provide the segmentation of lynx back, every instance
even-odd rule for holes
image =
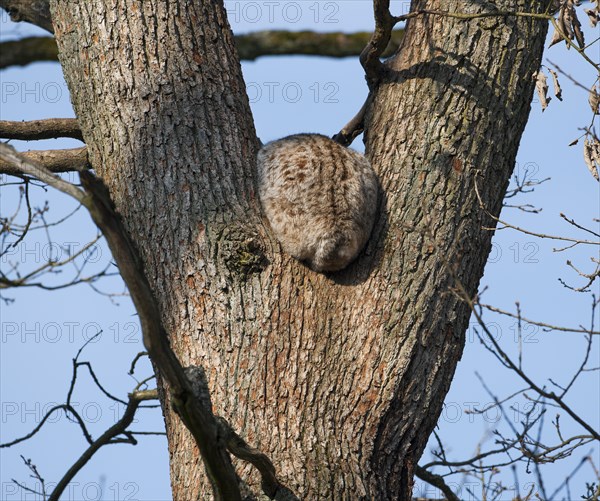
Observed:
[[[358,152],[344,147],[325,136],[317,134],[297,134],[268,143],[258,153],[259,194],[263,209],[274,232],[285,252],[306,263],[316,271],[336,271],[344,268],[355,259],[367,242],[372,229],[376,213],[378,193],[377,177],[366,158]]]

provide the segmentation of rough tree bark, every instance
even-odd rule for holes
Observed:
[[[315,273],[282,254],[261,217],[254,176],[257,141],[234,43],[221,1],[52,0],[53,16],[60,57],[92,164],[108,186],[129,233],[138,246],[174,348],[184,365],[199,364],[206,368],[216,412],[226,418],[242,436],[271,457],[282,481],[302,499],[409,499],[414,468],[433,429],[462,350],[470,311],[450,292],[459,282],[474,296],[490,247],[491,232],[481,229],[492,224],[479,207],[475,183],[487,208],[497,215],[511,173],[533,92],[532,74],[539,66],[547,25],[531,18],[500,17],[466,21],[430,14],[411,19],[398,55],[392,59],[367,115],[366,147],[384,189],[379,220],[367,249],[349,269],[329,276]],[[170,451],[174,500],[206,499],[208,488],[193,441],[170,409],[167,393],[162,391]],[[495,6],[477,1],[453,0],[442,3],[447,11],[478,12]],[[502,0],[496,7],[528,12],[544,10],[537,0]],[[413,1],[413,9],[441,9],[437,0]],[[254,487],[257,480],[246,466],[239,473]]]

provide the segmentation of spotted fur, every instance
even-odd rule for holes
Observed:
[[[344,268],[355,259],[367,242],[374,222],[378,197],[377,178],[366,158],[358,152],[344,147],[325,136],[317,134],[296,134],[267,144],[258,152],[259,194],[263,209],[274,232],[285,252],[306,263],[316,271],[336,271]]]

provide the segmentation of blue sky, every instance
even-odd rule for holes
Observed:
[[[116,304],[83,284],[71,289],[49,292],[31,288],[7,293],[16,300],[10,307],[1,303],[0,402],[2,406],[1,443],[23,435],[37,425],[47,408],[64,401],[71,375],[71,360],[84,341],[101,329],[99,340],[87,346],[82,358],[91,361],[105,387],[123,399],[136,383],[127,373],[132,358],[143,349],[138,324],[128,297],[116,297]],[[554,99],[544,114],[534,98],[530,119],[521,144],[516,169],[532,171],[535,179],[551,179],[510,203],[527,203],[544,209],[538,215],[510,209],[503,210],[502,219],[535,232],[588,238],[560,219],[560,212],[597,231],[600,205],[598,186],[586,169],[580,145],[567,146],[592,119],[586,93],[561,76],[564,102]],[[332,136],[360,108],[367,91],[362,70],[356,58],[337,59],[298,57],[266,57],[242,63],[258,134],[263,142],[296,132],[319,132]],[[526,317],[558,325],[590,327],[591,295],[572,292],[560,284],[559,278],[577,287],[584,283],[566,264],[567,260],[588,273],[593,270],[592,256],[598,257],[597,247],[579,246],[564,252],[552,251],[561,244],[507,229],[495,233],[493,250],[481,284],[484,302],[513,312],[518,300]],[[474,375],[477,371],[501,398],[524,386],[478,343],[474,321],[467,334],[467,344],[437,429],[452,459],[465,459],[477,450],[494,447],[491,429],[509,430],[493,410],[481,417],[464,413],[468,409],[487,406],[492,400]],[[142,437],[138,446],[120,445],[105,447],[76,478],[65,499],[94,500],[135,499],[142,501],[170,499],[167,444],[164,437]],[[336,31],[370,30],[373,24],[370,0],[338,2],[227,2],[230,20],[236,33],[265,29]],[[0,451],[1,500],[38,499],[14,490],[12,477],[33,486],[18,454],[33,459],[48,482],[57,480],[86,447],[77,427],[61,414],[31,441]],[[58,63],[37,63],[24,68],[13,68],[0,72],[1,100],[0,118],[15,120],[74,116]],[[581,362],[586,343],[582,334],[550,332],[525,324],[523,344],[523,366],[540,385],[549,385],[549,378],[564,384]],[[96,436],[112,424],[122,411],[93,388],[88,377],[82,377],[73,398]],[[598,427],[598,372],[589,372],[574,387],[567,401],[585,418]],[[78,249],[96,235],[96,229],[83,211],[53,230],[53,242]],[[0,263],[4,267],[18,260],[26,270],[38,266],[49,252],[65,252],[47,243],[40,231]],[[593,69],[561,44],[544,55],[583,83],[591,86],[595,77]],[[519,353],[515,319],[485,314],[502,347],[511,355]],[[49,220],[58,220],[76,207],[62,195],[36,188],[30,193],[34,205],[50,204]],[[580,462],[581,453],[572,458],[543,467],[549,493]],[[11,24],[3,15],[0,40],[45,33],[31,26]],[[137,430],[152,431],[164,428],[159,409],[140,413]],[[62,140],[24,144],[13,142],[20,150],[78,146],[78,141]],[[0,210],[4,218],[15,209],[15,189],[3,188]],[[583,494],[583,482],[594,480],[590,466],[585,466],[573,477],[574,494]],[[98,285],[103,291],[120,292],[124,289],[118,278],[107,278]],[[98,247],[92,266],[98,269],[110,260],[104,245]],[[459,494],[466,499],[480,498],[478,480],[469,479],[477,496],[473,498],[463,485]],[[519,469],[521,493],[536,478]],[[582,432],[563,415],[565,434]],[[409,2],[391,2],[395,14],[405,13]],[[556,412],[549,410],[546,440],[555,442],[550,422]],[[434,492],[418,480],[415,493],[432,496]],[[585,448],[599,465],[598,446]],[[151,373],[147,362],[140,366],[140,379]],[[600,356],[596,342],[591,355],[597,367]],[[528,400],[520,398],[513,405],[527,410]],[[589,41],[598,37],[583,20]],[[518,427],[519,417],[511,411],[511,422]],[[421,462],[429,460],[431,443]],[[353,147],[363,149],[359,138]]]

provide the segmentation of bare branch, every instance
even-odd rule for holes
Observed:
[[[6,68],[12,66],[24,66],[34,62],[47,61],[58,61],[58,49],[54,37],[28,37],[15,41],[9,41],[0,43],[0,69]]]
[[[140,384],[138,384],[133,392],[129,394],[128,401],[122,400],[110,394],[99,382],[89,361],[80,362],[79,358],[85,347],[100,335],[101,331],[86,341],[78,351],[73,360],[73,371],[65,404],[54,407],[47,412],[36,428],[26,436],[6,444],[0,445],[0,447],[9,447],[30,438],[38,432],[52,414],[57,410],[64,410],[67,416],[72,415],[79,424],[89,445],[79,458],[62,477],[48,498],[45,493],[44,480],[30,460],[23,459],[37,480],[42,484],[43,500],[58,501],[65,489],[75,476],[89,461],[100,448],[106,445],[121,443],[138,444],[133,435],[161,434],[159,432],[133,432],[127,429],[132,423],[137,409],[144,407],[140,405],[143,401],[154,400],[158,399],[157,389],[139,391]],[[71,399],[77,381],[78,369],[83,366],[87,368],[98,388],[111,400],[124,404],[126,408],[122,418],[107,430],[96,440],[92,438],[80,416],[73,409]],[[30,492],[35,492],[22,484],[13,480],[20,487]],[[118,438],[121,434],[125,437]]]
[[[148,356],[148,353],[144,351],[145,352],[140,352],[136,355],[132,361],[128,375],[134,375],[136,365],[139,360],[143,357]]]
[[[576,86],[588,92],[589,93],[591,89],[587,87],[577,80],[572,76],[562,69],[555,63],[547,59],[548,63],[552,65],[557,71],[563,75],[568,79]]]
[[[495,221],[503,225],[503,227],[484,227],[483,229],[494,231],[498,231],[506,228],[510,228],[522,232],[522,233],[538,237],[544,239],[549,239],[567,242],[571,242],[576,245],[580,244],[593,245],[597,246],[600,245],[600,241],[585,240],[546,234],[534,232],[525,229],[506,222],[502,220],[490,212],[484,204],[480,194],[478,185],[476,182],[474,186],[480,207],[486,214]]]
[[[25,237],[31,227],[34,218],[33,213],[30,202],[29,195],[29,180],[25,179],[24,182],[24,186],[23,193],[28,214],[27,217],[27,221],[24,226],[21,235],[17,239],[12,245],[12,247],[16,247]],[[10,227],[9,223],[6,228]],[[4,275],[0,272],[0,276]]]
[[[0,172],[15,174],[25,174],[34,177],[59,190],[71,196],[81,203],[83,203],[85,195],[81,190],[57,176],[46,165],[50,164],[55,166],[57,160],[61,155],[60,150],[40,152],[36,152],[38,158],[36,159],[34,154],[29,155],[29,158],[25,155],[17,153],[13,147],[5,143],[0,143]],[[81,148],[76,150],[65,150],[80,156],[84,153],[85,148]],[[62,158],[68,158],[68,155]],[[6,167],[5,171],[2,167]]]
[[[576,292],[588,292],[590,289],[590,287],[600,275],[600,261],[592,257],[591,259],[596,265],[595,270],[590,273],[585,273],[580,270],[569,260],[565,263],[570,267],[579,275],[584,278],[588,280],[586,284],[580,287],[573,287],[567,284],[564,280],[559,278],[559,280],[563,286]]]
[[[585,227],[577,223],[574,219],[570,218],[563,213],[559,213],[560,217],[570,224],[575,227],[591,234],[599,238],[600,238],[600,233]]]
[[[358,56],[368,42],[371,36],[370,32],[343,33],[339,32],[320,33],[311,31],[293,32],[280,30],[281,31],[259,31],[247,34],[235,35],[235,40],[240,60],[254,60],[263,56],[290,55],[308,55],[338,58]],[[58,51],[54,37],[29,37],[20,40],[0,43],[0,69],[16,65],[22,66],[39,61],[58,61]],[[403,30],[392,31],[390,43],[380,56],[385,57],[392,55],[397,49],[403,34]]]
[[[552,14],[528,12],[523,12],[508,10],[494,10],[489,12],[471,13],[452,12],[439,10],[425,9],[419,9],[411,12],[405,15],[398,16],[394,18],[396,22],[402,22],[417,17],[428,15],[434,15],[464,20],[471,20],[495,17],[518,17],[531,18],[545,20],[549,20],[553,18]]]
[[[449,486],[447,485],[442,476],[433,473],[420,466],[417,465],[415,469],[415,475],[422,480],[439,489],[446,497],[448,501],[460,501],[459,497],[457,497]]]
[[[97,291],[94,284],[102,278],[118,274],[118,270],[110,260],[106,260],[101,267],[95,265],[102,253],[99,242],[102,238],[101,234],[91,237],[85,245],[72,242],[61,243],[53,240],[52,228],[61,224],[77,214],[82,205],[77,204],[65,215],[51,221],[47,220],[50,208],[47,201],[41,206],[32,207],[29,193],[31,188],[35,187],[45,191],[45,186],[25,175],[23,180],[5,185],[15,184],[18,188],[18,199],[13,213],[0,218],[0,256],[4,265],[0,268],[0,299],[5,300],[4,290],[19,287],[35,287],[45,290],[54,290],[84,284]],[[32,260],[32,267],[27,260],[17,259],[23,249],[19,245],[33,232],[41,232],[46,241],[49,251],[41,254],[39,259]],[[17,219],[22,212],[26,212],[26,220],[20,223]],[[111,298],[117,294],[98,292]],[[65,274],[67,266],[70,272]],[[50,280],[42,279],[47,276]]]
[[[487,309],[490,311],[521,320],[532,325],[536,325],[544,328],[544,329],[567,332],[579,333],[583,333],[593,335],[600,335],[600,331],[591,331],[587,329],[579,328],[574,328],[554,325],[542,322],[531,320],[516,314],[498,308],[487,304],[478,303],[479,306]]]
[[[351,119],[338,133],[334,135],[332,139],[342,145],[348,147],[354,140],[354,139],[364,131],[364,120],[367,108],[369,105],[370,97],[368,97],[356,116]]]
[[[308,31],[293,32],[285,31],[259,31],[252,33],[234,36],[240,59],[245,60],[253,60],[261,56],[272,55],[311,55],[340,58],[359,55],[371,37],[371,32],[360,32],[349,34],[339,32],[319,33]],[[382,53],[383,57],[393,54],[397,49],[404,30],[398,30],[392,33]]]
[[[53,407],[47,411],[36,427],[29,433],[21,437],[5,443],[0,444],[0,448],[8,448],[29,439],[39,432],[51,415],[56,411],[63,410],[73,415],[73,416],[79,425],[88,443],[92,443],[92,439],[85,425],[85,422],[71,405],[62,404]]]
[[[588,335],[586,350],[584,357],[578,369],[573,376],[571,380],[563,390],[563,392],[560,396],[563,398],[583,372],[586,371],[586,367],[589,360],[590,354],[592,349],[593,339],[591,334]],[[596,304],[595,297],[592,306],[592,317],[591,322],[593,327],[595,312]]]
[[[30,488],[20,483],[13,479],[12,480],[17,486],[26,491],[42,497],[42,501],[46,501],[47,497],[45,483],[44,479],[39,472],[36,465],[32,461],[31,459],[27,459],[21,454],[21,458],[24,463],[31,472],[30,477],[35,479],[40,482],[41,488],[41,492]]]
[[[228,450],[237,457],[254,465],[261,475],[261,486],[264,493],[270,498],[284,501],[299,501],[297,497],[286,487],[280,483],[276,477],[275,467],[269,458],[258,450],[248,445],[233,429],[225,419],[217,417],[221,435],[223,436]]]
[[[585,421],[564,402],[561,397],[552,392],[547,391],[538,385],[518,367],[506,353],[501,348],[491,332],[488,329],[476,307],[476,303],[469,296],[461,283],[457,281],[457,289],[459,295],[469,306],[478,323],[499,356],[510,369],[514,372],[537,393],[542,397],[555,403],[567,413],[572,419],[578,423],[596,440],[600,440],[600,433]]]
[[[380,59],[388,45],[391,35],[392,29],[398,21],[391,14],[389,8],[390,4],[390,0],[374,0],[375,30],[370,40],[360,55],[360,61],[365,71],[368,85],[370,90],[374,88],[380,80],[384,66]]]
[[[51,119],[28,121],[8,121],[0,120],[0,138],[4,139],[29,140],[39,140],[66,137],[77,139],[83,141],[82,134],[76,119],[72,118],[56,118]]]
[[[25,21],[38,26],[54,34],[49,5],[49,0],[0,0],[0,7],[7,11],[10,16],[12,21],[16,22]]]
[[[34,174],[35,170],[31,169],[27,172],[15,165],[15,159],[19,157],[19,161],[43,167],[48,171],[55,174],[60,173],[86,170],[91,168],[88,159],[86,147],[72,149],[58,150],[35,150],[23,153],[19,153],[18,156],[10,156],[5,149],[7,145],[0,143],[0,174],[6,174],[16,176],[21,176],[27,174],[34,177],[39,177]],[[15,155],[16,153],[12,147],[10,147]],[[39,179],[49,184],[45,179]]]
[[[55,285],[49,285],[38,281],[34,281],[44,274],[50,272],[55,272],[70,263],[74,264],[76,259],[82,256],[84,257],[95,248],[95,246],[101,237],[98,236],[84,246],[78,251],[70,255],[62,261],[55,260],[50,256],[48,260],[33,270],[21,276],[18,272],[16,278],[9,278],[4,271],[0,272],[0,290],[18,287],[35,287],[45,290],[57,290],[79,284],[90,284],[105,276],[112,276],[117,274],[108,271],[113,266],[109,263],[102,270],[89,275],[82,276],[83,266],[77,270],[76,276],[68,281]],[[15,272],[17,269],[16,264],[11,271]]]
[[[125,433],[128,427],[133,421],[137,409],[141,402],[147,400],[152,400],[157,398],[157,390],[147,390],[133,393],[129,395],[129,400],[123,416],[112,426],[101,435],[97,440],[93,441],[76,462],[69,469],[57,484],[47,501],[58,501],[65,489],[74,477],[85,465],[100,448],[113,442],[118,435]],[[131,436],[128,441],[135,444],[135,440]]]

